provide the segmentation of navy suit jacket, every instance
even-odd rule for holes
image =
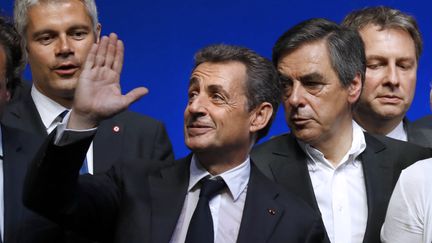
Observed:
[[[155,119],[129,111],[125,111],[104,121],[99,125],[97,133],[94,138],[93,149],[94,173],[101,173],[106,172],[116,161],[125,159],[142,158],[152,160],[174,160],[171,144],[163,124]],[[6,125],[32,133],[42,137],[42,141],[48,135],[30,93],[30,89],[28,89],[26,95],[21,95],[19,99],[7,106],[2,118],[2,122]]]
[[[94,173],[103,173],[110,169],[118,160],[128,160],[136,158],[141,158],[151,160],[173,160],[174,156],[171,144],[163,124],[155,119],[129,111],[125,111],[99,124],[98,130],[93,142],[93,165]],[[34,134],[31,136],[39,138],[39,147],[48,135],[30,93],[32,88],[27,84],[23,84],[13,101],[6,107],[1,121],[6,125]],[[85,243],[90,242],[77,235],[65,231],[64,240],[55,242],[77,243],[78,242]],[[42,227],[43,223],[38,221],[34,221],[34,227]],[[136,162],[143,162],[141,160]]]
[[[140,163],[129,161],[115,165],[107,174],[94,176],[83,175],[78,178],[78,172],[91,138],[66,146],[60,147],[53,145],[49,138],[33,162],[26,179],[25,192],[25,202],[30,207],[55,221],[100,241],[108,241],[134,243],[152,242],[157,243],[169,242],[182,209],[189,181],[190,156],[177,161],[161,163]],[[239,233],[237,242],[326,242],[326,236],[320,217],[305,203],[283,189],[275,183],[267,179],[253,164]],[[275,213],[268,212],[271,208]]]
[[[363,166],[366,187],[368,208],[368,217],[365,235],[363,243],[380,243],[380,232],[381,226],[384,221],[388,203],[394,187],[401,171],[403,169],[417,161],[432,156],[430,149],[421,147],[416,145],[381,136],[373,136],[365,133],[366,149],[360,156]],[[319,208],[315,196],[308,170],[306,161],[307,157],[303,150],[301,149],[293,135],[289,134],[285,134],[274,138],[254,148],[251,155],[257,166],[266,176],[275,181],[304,200],[319,213]]]
[[[404,124],[406,128],[408,136],[408,141],[425,147],[431,147],[432,149],[432,115],[428,115],[413,122],[409,122],[408,120],[404,119]]]
[[[27,209],[22,202],[22,194],[25,175],[29,164],[42,142],[39,141],[34,135],[12,128],[1,125],[2,132],[3,160],[3,173],[4,183],[3,187],[4,197],[4,242],[11,243],[21,242],[36,243],[57,243],[63,241],[63,235],[58,225]]]

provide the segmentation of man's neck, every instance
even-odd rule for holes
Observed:
[[[218,175],[235,167],[243,163],[247,158],[250,150],[244,150],[240,149],[232,152],[226,151],[216,151],[194,152],[196,157],[200,163],[210,174],[214,175]]]
[[[70,98],[66,98],[58,96],[53,97],[53,96],[48,94],[48,93],[43,90],[40,89],[37,85],[33,84],[35,89],[40,93],[46,97],[47,97],[53,101],[68,109],[72,109],[71,108],[73,104],[73,98],[69,97]]]
[[[384,135],[385,136],[391,132],[402,122],[403,118],[404,117],[398,117],[390,119],[387,119],[377,118],[374,116],[363,114],[355,113],[354,116],[355,121],[366,131],[372,134]]]
[[[345,155],[350,149],[352,145],[353,135],[353,128],[352,119],[342,123],[337,127],[337,132],[332,132],[330,136],[322,139],[317,144],[311,144],[311,146],[319,150],[330,163],[335,167],[336,167],[340,164],[342,159]]]

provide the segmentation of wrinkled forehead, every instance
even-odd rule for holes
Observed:
[[[202,85],[200,86],[217,85],[223,87],[227,89],[231,87],[243,87],[245,83],[246,77],[246,69],[245,65],[239,62],[205,62],[198,65],[193,71],[190,78],[189,83],[189,87],[193,86]]]

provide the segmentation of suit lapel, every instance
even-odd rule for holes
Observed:
[[[181,160],[173,162],[174,164],[161,170],[159,174],[150,176],[149,181],[150,185],[152,208],[152,218],[151,222],[152,232],[152,242],[158,243],[163,242],[169,242],[176,226],[177,221],[183,207],[185,197],[187,193],[187,189],[189,182],[189,167],[191,159],[191,154],[189,156]]]
[[[277,203],[276,199],[280,193],[270,185],[268,179],[265,178],[252,163],[250,179],[248,184],[246,200],[245,203],[237,242],[267,242],[275,228],[279,220],[284,213],[284,209]]]
[[[16,127],[26,131],[40,135],[46,138],[47,134],[46,129],[38,112],[34,102],[29,91],[24,97],[22,101],[14,103],[7,107],[4,115],[3,120],[6,124],[12,127]]]
[[[112,161],[116,161],[120,159],[121,151],[123,144],[127,144],[127,141],[124,141],[124,125],[110,119],[103,122],[100,125],[93,141],[93,163],[95,173],[104,172],[108,170],[112,165]]]
[[[274,158],[269,165],[276,182],[288,190],[294,193],[305,201],[319,213],[319,210],[310,177],[307,165],[307,158],[305,153],[301,149],[297,142],[292,135],[288,135],[272,152]]]
[[[387,204],[385,203],[387,198],[389,198],[392,191],[393,169],[390,165],[390,163],[384,163],[386,159],[384,155],[386,150],[386,146],[378,140],[365,133],[365,137],[367,146],[364,152],[359,156],[362,162],[364,173],[368,207],[368,219],[364,238],[364,242],[371,242],[376,239],[377,235],[379,235],[379,230],[381,227],[381,223],[375,220],[382,217],[379,215],[385,214]]]

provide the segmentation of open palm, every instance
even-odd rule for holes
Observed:
[[[88,55],[82,72],[79,78],[75,94],[71,118],[89,126],[95,126],[102,120],[110,117],[126,109],[132,103],[147,93],[147,89],[143,87],[136,88],[123,96],[119,82],[123,63],[124,48],[122,41],[117,39],[117,35],[112,33],[109,37],[104,36],[99,43],[93,45]]]

